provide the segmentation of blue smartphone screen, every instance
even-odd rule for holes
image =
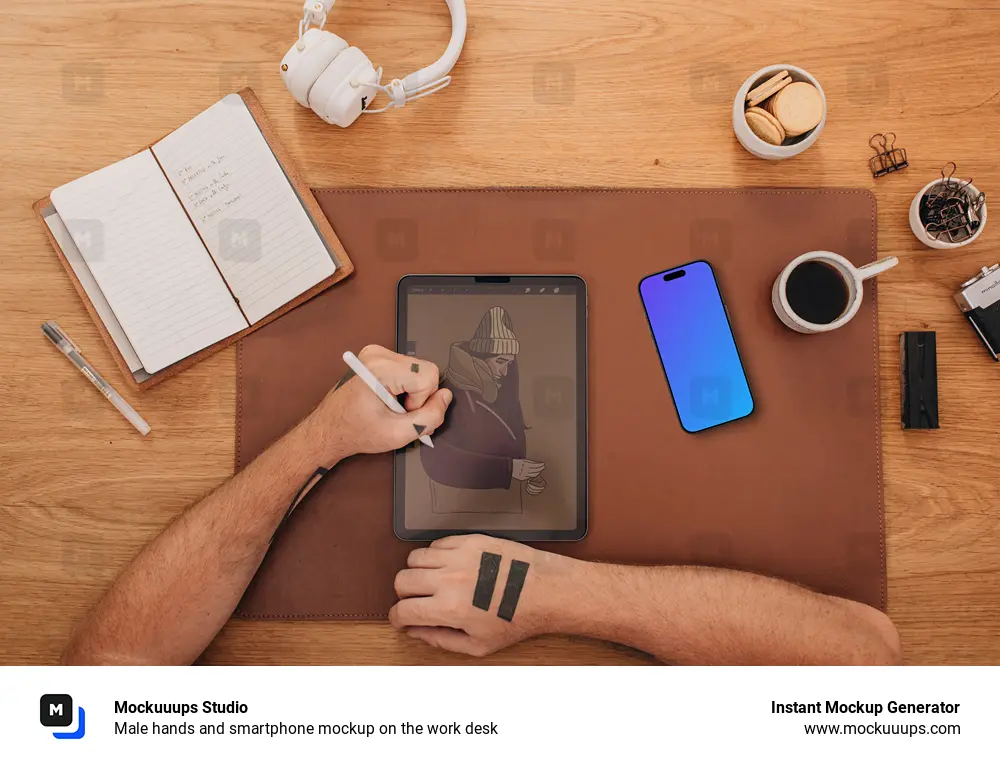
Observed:
[[[745,417],[753,411],[754,403],[721,295],[711,266],[706,261],[699,261],[646,277],[640,282],[639,289],[654,340],[681,424],[685,431],[694,433]]]

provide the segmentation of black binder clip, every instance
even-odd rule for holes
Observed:
[[[895,148],[894,143],[896,137],[894,133],[885,133],[883,134],[875,134],[870,138],[869,145],[876,151],[876,155],[870,159],[869,164],[873,178],[877,179],[885,175],[909,167],[905,149]]]

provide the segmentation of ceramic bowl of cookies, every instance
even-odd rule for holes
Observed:
[[[818,81],[808,72],[798,67],[782,64],[760,69],[744,81],[734,100],[732,117],[734,132],[741,145],[755,156],[770,160],[786,159],[802,153],[817,141],[825,125],[827,108],[825,95]]]

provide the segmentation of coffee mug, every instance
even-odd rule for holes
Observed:
[[[839,329],[855,316],[863,301],[863,281],[898,265],[897,257],[888,257],[860,267],[855,266],[841,255],[826,251],[813,251],[799,256],[790,262],[777,277],[772,288],[772,305],[779,319],[790,329],[807,335]]]

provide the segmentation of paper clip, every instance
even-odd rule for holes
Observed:
[[[896,138],[895,133],[874,134],[870,139],[869,145],[876,151],[876,155],[870,159],[869,164],[874,179],[876,179],[888,174],[909,167],[905,149],[895,148],[894,143]]]

